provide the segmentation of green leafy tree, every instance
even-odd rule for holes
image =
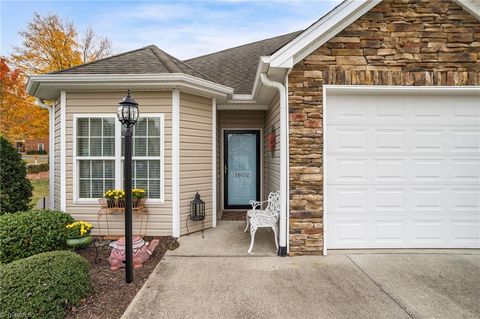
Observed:
[[[27,172],[26,163],[22,160],[21,156],[11,143],[7,139],[0,135],[0,214],[12,212],[24,211],[30,209],[30,199],[32,196],[32,187],[29,180],[27,178]]]

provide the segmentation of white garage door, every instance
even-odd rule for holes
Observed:
[[[432,93],[420,88],[402,93],[398,90],[380,93],[366,90],[353,93],[340,92],[332,88],[326,93],[325,180],[326,247],[331,248],[463,248],[480,247],[480,92],[457,92],[445,90]]]

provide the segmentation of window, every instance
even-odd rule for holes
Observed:
[[[38,143],[37,148],[38,151],[43,151],[44,149],[44,144],[42,143]]]
[[[115,118],[111,117],[95,118],[87,117],[89,118],[78,118],[76,125],[76,150],[78,169],[78,198],[101,198],[106,190],[115,188]]]
[[[160,198],[161,194],[161,189],[160,185],[161,177],[161,119],[158,117],[141,117],[133,130],[133,145],[132,178],[133,187],[147,190],[147,198]],[[122,137],[122,156],[124,155],[123,152],[124,139]],[[123,129],[122,134],[123,137]]]
[[[107,189],[123,188],[123,129],[113,113],[108,115],[85,116],[74,115],[76,130],[75,142],[76,168],[76,193],[75,198],[80,200],[101,198]],[[152,200],[163,200],[163,114],[145,114],[139,118],[138,122],[134,129],[133,136],[132,187],[147,190],[147,197]]]

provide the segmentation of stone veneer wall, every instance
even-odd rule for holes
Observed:
[[[323,247],[323,171],[322,84],[359,85],[406,85],[410,86],[455,85],[480,85],[480,22],[453,1],[432,0],[426,1],[398,0],[385,0],[326,43],[294,67],[289,76],[290,150],[290,255],[321,254]]]

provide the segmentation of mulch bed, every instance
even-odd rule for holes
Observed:
[[[224,211],[221,219],[225,221],[245,221],[246,219],[246,211]]]
[[[178,244],[173,237],[167,236],[163,237],[156,237],[161,241],[150,258],[144,263],[142,268],[134,269],[134,282],[130,284],[125,284],[125,272],[124,268],[114,271],[110,270],[110,265],[108,261],[111,249],[108,245],[98,247],[98,263],[95,263],[96,252],[93,246],[78,251],[78,253],[87,259],[90,263],[91,267],[90,274],[92,286],[92,290],[86,298],[82,300],[80,305],[73,307],[66,318],[71,319],[91,319],[98,318],[107,319],[120,318],[130,303],[154,269],[161,260],[168,249],[174,249],[178,247]],[[145,237],[145,241],[150,241],[155,237]]]

